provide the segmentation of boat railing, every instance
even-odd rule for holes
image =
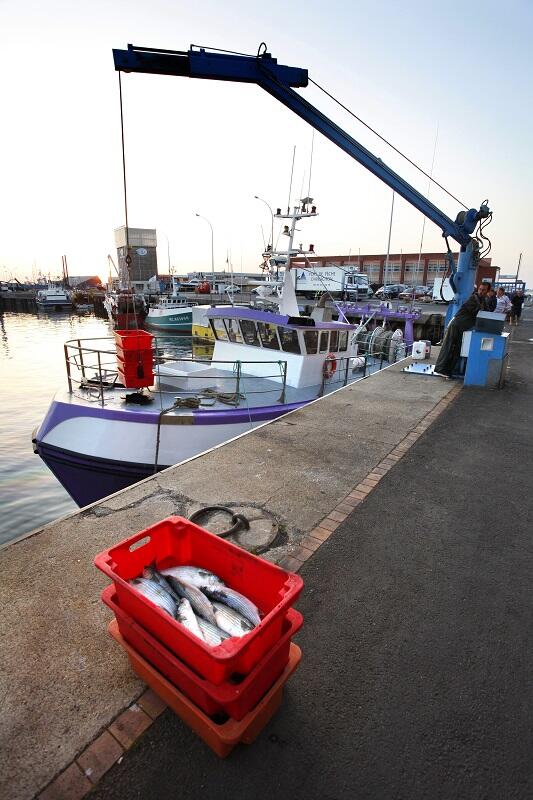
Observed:
[[[186,381],[199,381],[199,388],[190,390],[179,388],[163,389],[159,384],[154,393],[161,397],[161,404],[166,394],[191,400],[199,396],[207,405],[218,400],[231,405],[236,404],[239,398],[244,398],[244,379],[252,377],[246,371],[246,365],[259,365],[265,368],[266,373],[254,377],[254,381],[271,381],[270,385],[262,384],[263,388],[254,389],[246,388],[246,395],[265,394],[274,392],[279,393],[278,402],[284,403],[287,384],[287,361],[278,359],[266,361],[248,360],[218,360],[197,358],[179,353],[168,355],[168,345],[159,347],[156,340],[153,352],[156,377],[158,366],[168,363],[196,364],[207,367],[223,367],[216,374],[216,383],[228,381],[228,392],[217,392],[204,385],[209,376],[202,373],[195,375],[194,371],[184,373],[181,377]],[[114,388],[126,388],[119,381],[117,356],[113,340],[108,337],[96,337],[91,339],[78,339],[70,340],[64,344],[64,352],[69,394],[82,390],[84,399],[95,401],[105,406],[106,395]],[[276,381],[275,389],[271,384]]]

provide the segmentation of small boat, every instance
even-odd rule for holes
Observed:
[[[58,286],[49,285],[46,289],[42,289],[37,292],[36,299],[36,303],[39,308],[54,310],[60,310],[72,308],[73,304],[71,298],[63,288]]]
[[[316,318],[299,315],[291,269],[286,268],[280,305],[276,312],[236,306],[209,307],[205,313],[216,343],[211,361],[172,357],[166,344],[146,332],[129,333],[137,343],[133,363],[124,364],[124,334],[116,332],[117,348],[108,340],[73,340],[65,345],[68,389],[57,394],[33,439],[34,448],[79,506],[84,506],[132,484],[160,470],[194,456],[362,378],[403,355],[398,334],[394,344],[388,334],[386,348],[379,346],[380,329],[366,334],[361,326],[320,318],[321,308]],[[287,256],[304,253],[291,247],[297,220],[316,215],[301,205],[280,218],[292,220]]]
[[[145,324],[153,328],[160,330],[172,332],[179,332],[185,334],[191,334],[193,323],[193,308],[196,303],[183,300],[179,297],[178,290],[178,285],[173,276],[172,281],[172,294],[168,296],[163,296],[154,304],[149,306],[145,322]]]

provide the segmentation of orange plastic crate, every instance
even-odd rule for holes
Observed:
[[[113,620],[109,625],[109,634],[125,649],[134,672],[161,698],[221,759],[227,757],[238,743],[251,744],[270,720],[281,704],[284,686],[301,661],[301,650],[297,645],[291,644],[289,661],[283,673],[254,709],[240,721],[229,720],[219,723],[208,716],[177,689],[127,643],[119,633],[117,621]]]

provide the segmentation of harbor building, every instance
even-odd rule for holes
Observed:
[[[126,235],[126,225],[115,229],[115,243],[117,248],[118,268],[120,275],[127,264],[126,258],[129,254],[131,260],[128,268],[130,281],[137,288],[135,284],[144,284],[158,274],[157,263],[157,237],[155,229],[146,229],[129,227]]]
[[[387,254],[372,255],[366,254],[357,255],[313,256],[310,263],[317,267],[341,267],[346,269],[351,268],[368,275],[369,283],[383,285],[385,281],[389,284],[400,283],[410,285],[423,285],[432,286],[436,278],[442,278],[446,275],[448,268],[445,255],[441,253],[399,253],[389,255],[387,268]],[[478,265],[476,284],[484,279],[495,281],[498,268],[491,265],[491,258],[481,258]],[[305,266],[305,260],[296,258],[291,260],[294,266]],[[458,253],[454,253],[454,259],[457,266]]]

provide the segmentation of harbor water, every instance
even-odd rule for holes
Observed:
[[[74,312],[37,311],[32,313],[0,312],[0,335],[1,339],[0,362],[1,387],[0,422],[0,500],[2,511],[0,518],[0,545],[16,538],[59,517],[76,510],[77,506],[39,457],[32,452],[32,432],[41,423],[55,392],[67,384],[63,345],[69,339],[112,336],[112,330],[109,323],[90,314],[81,315]],[[191,338],[167,336],[175,351],[184,355],[191,353]]]

